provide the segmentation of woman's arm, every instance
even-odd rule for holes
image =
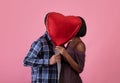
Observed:
[[[73,69],[79,73],[81,73],[83,70],[82,66],[81,66],[76,62],[74,60],[70,55],[65,49],[66,48],[60,47],[62,46],[57,46],[56,49],[59,50],[59,51],[67,60]],[[78,43],[78,46],[76,47],[80,47]],[[79,56],[78,54],[77,56]],[[81,48],[79,48],[79,49],[80,49]]]
[[[66,58],[68,62],[74,70],[78,72],[79,73],[81,73],[82,70],[81,69],[79,66],[73,59],[67,51],[65,51],[62,55]]]

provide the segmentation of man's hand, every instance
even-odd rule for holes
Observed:
[[[50,65],[52,65],[58,62],[60,62],[61,58],[61,56],[59,55],[53,55],[50,59]]]

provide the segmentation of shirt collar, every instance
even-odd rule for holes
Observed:
[[[51,40],[51,37],[49,35],[47,31],[45,33],[46,37],[47,35],[48,40]]]

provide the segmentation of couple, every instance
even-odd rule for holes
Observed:
[[[82,83],[82,81],[79,74],[83,71],[85,60],[85,49],[86,51],[85,45],[81,39],[81,37],[85,36],[86,34],[86,24],[83,18],[81,17],[77,17],[82,20],[82,24],[80,29],[72,39],[69,42],[68,41],[66,47],[65,45],[61,46],[55,46],[51,39],[49,35],[49,31],[47,30],[43,36],[42,36],[37,40],[33,42],[29,51],[27,54],[27,56],[25,57],[23,62],[25,66],[30,66],[32,70],[32,83],[58,83],[58,71],[57,62],[61,61],[61,68],[59,80],[59,83]],[[61,54],[55,54],[54,48],[55,49]],[[45,20],[45,24],[46,26],[46,22],[47,16],[46,14]]]

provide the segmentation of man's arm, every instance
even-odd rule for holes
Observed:
[[[32,42],[34,43],[32,44],[30,49],[29,52],[28,52],[26,57],[25,57],[23,62],[24,66],[29,66],[38,67],[36,66],[41,67],[44,66],[42,65],[48,66],[49,62],[49,59],[42,59],[44,58],[39,59],[38,57],[38,53],[41,51],[42,47],[41,42],[39,41],[34,41],[36,42]],[[42,55],[41,54],[41,56],[42,56]]]

